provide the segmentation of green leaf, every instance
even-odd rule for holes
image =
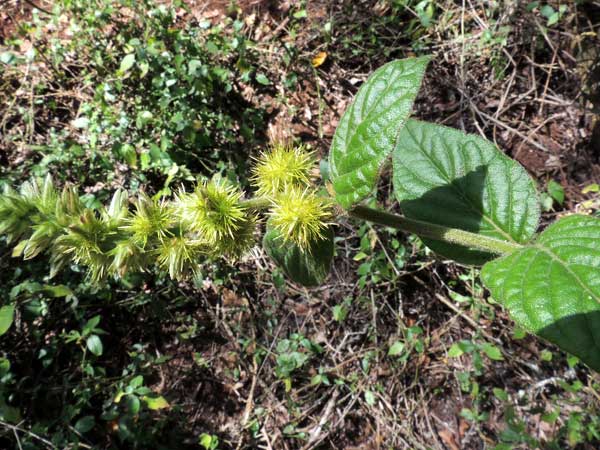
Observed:
[[[85,336],[89,334],[94,331],[94,330],[100,322],[101,321],[101,317],[100,315],[96,315],[87,321],[85,325],[83,326],[82,330],[82,334]]]
[[[571,215],[563,218],[546,229],[535,242],[512,254],[488,263],[483,267],[481,276],[494,298],[508,309],[514,321],[520,326],[544,338],[576,356],[595,370],[600,370],[600,219],[581,215]]]
[[[316,286],[322,283],[328,275],[334,254],[334,234],[332,230],[328,228],[324,239],[311,243],[310,249],[306,251],[302,249],[293,243],[284,241],[279,232],[267,224],[267,231],[264,236],[263,241],[263,245],[269,255],[285,273],[290,279],[305,286]]]
[[[120,71],[122,72],[126,72],[132,68],[135,63],[136,57],[134,53],[130,53],[125,56],[121,62],[120,67]]]
[[[166,408],[170,406],[168,402],[164,397],[160,396],[152,395],[154,396],[145,396],[142,398],[146,404],[149,409],[154,410],[158,410]]]
[[[80,129],[84,129],[88,128],[89,124],[89,118],[82,116],[72,121],[72,125],[76,128]]]
[[[154,117],[154,116],[151,111],[143,110],[145,111],[138,112],[136,120],[136,125],[138,128],[142,128],[150,122]]]
[[[365,400],[366,401],[368,405],[372,406],[375,404],[376,400],[376,398],[373,392],[369,390],[368,390],[364,392]]]
[[[197,76],[199,71],[202,67],[202,61],[201,61],[197,59],[193,59],[188,62],[188,75],[193,76]]]
[[[337,202],[343,207],[347,209],[370,194],[375,187],[381,167],[395,146],[399,132],[411,112],[412,105],[420,87],[421,81],[430,57],[411,58],[390,62],[374,72],[359,90],[354,100],[341,119],[335,133],[329,155],[330,171]]]
[[[388,353],[389,356],[396,356],[400,355],[403,351],[405,346],[403,342],[399,341],[397,341],[389,348]]]
[[[336,322],[343,322],[346,318],[348,314],[348,311],[347,307],[343,304],[339,304],[341,305],[335,305],[333,308],[333,317]]]
[[[130,167],[136,167],[137,165],[138,155],[134,146],[127,144],[119,145],[115,148],[117,153],[121,156]]]
[[[532,238],[538,226],[540,211],[538,196],[534,182],[520,165],[500,152],[494,144],[480,137],[465,134],[458,130],[413,120],[409,120],[402,131],[393,155],[393,178],[395,194],[405,215],[410,218],[480,234],[485,236],[518,243],[526,243]],[[493,258],[492,254],[430,239],[423,239],[424,243],[434,251],[462,263],[479,265]]]
[[[0,336],[6,333],[10,327],[14,319],[14,315],[15,307],[14,305],[4,305],[0,310]]]
[[[209,434],[203,433],[199,438],[199,444],[207,450],[214,450],[218,447],[219,441],[217,436],[214,436]]]
[[[144,379],[145,378],[141,375],[139,375],[135,377],[129,382],[129,386],[135,389],[143,385]]]
[[[540,12],[544,17],[548,18],[552,17],[555,13],[556,12],[552,6],[548,5],[544,5],[540,10]]]
[[[142,395],[141,396],[150,394],[152,392],[148,387],[142,386],[138,388],[136,388],[134,392],[138,395]]]
[[[138,397],[134,395],[128,395],[126,398],[126,402],[127,408],[130,413],[134,415],[138,415],[140,408],[140,401]]]
[[[13,53],[9,52],[4,52],[0,54],[0,63],[5,63],[3,64],[11,65],[16,59],[15,55]]]
[[[463,349],[458,343],[454,343],[451,347],[448,352],[448,357],[452,358],[459,357],[464,354],[464,350]]]
[[[554,200],[551,196],[546,193],[542,192],[540,195],[540,202],[542,210],[545,212],[551,211],[553,208]]]
[[[0,358],[0,378],[7,374],[10,370],[11,365],[9,360],[7,358],[1,357]]]
[[[44,285],[43,288],[44,292],[49,296],[55,298],[65,298],[69,299],[75,297],[74,292],[68,287],[64,285]]]
[[[488,343],[484,343],[481,347],[484,352],[490,359],[498,361],[502,361],[504,359],[500,349],[492,344]]]
[[[505,390],[502,390],[504,389],[494,387],[492,390],[493,393],[495,397],[502,401],[508,401],[509,399],[509,397]]]
[[[79,433],[84,434],[91,430],[94,427],[95,423],[95,418],[92,416],[84,416],[76,422],[74,427]]]
[[[561,16],[560,15],[557,11],[548,18],[547,25],[547,26],[551,26],[559,22]]]
[[[87,338],[86,343],[87,347],[93,355],[99,356],[102,355],[103,351],[103,347],[102,343],[100,339],[97,335],[91,335]]]
[[[19,423],[22,419],[19,409],[13,407],[6,404],[4,396],[1,392],[0,395],[0,419],[10,423]]]
[[[542,350],[540,353],[540,359],[543,361],[548,362],[552,361],[553,357],[553,355],[551,351],[547,350]]]
[[[261,84],[264,85],[269,85],[270,83],[270,81],[264,74],[260,73],[256,75],[256,81]]]
[[[293,14],[293,17],[297,19],[307,18],[307,13],[306,9],[301,9]]]
[[[564,202],[565,198],[565,194],[564,189],[561,185],[553,180],[550,180],[547,187],[548,194],[561,206]]]

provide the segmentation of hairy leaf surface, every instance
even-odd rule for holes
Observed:
[[[313,242],[309,251],[303,250],[294,243],[284,241],[277,230],[267,225],[267,231],[263,238],[263,245],[269,255],[285,273],[289,278],[296,282],[305,286],[316,286],[322,283],[328,275],[331,265],[334,253],[334,235],[331,229],[327,229],[325,238],[321,240]]]
[[[361,87],[351,105],[344,114],[336,130],[330,151],[329,158],[331,177],[337,201],[341,206],[347,209],[370,194],[376,184],[380,168],[393,149],[402,126],[410,114],[412,105],[420,87],[423,75],[430,58],[422,57],[393,61],[376,70]]]
[[[482,138],[439,125],[409,120],[401,132],[398,142],[393,154],[393,178],[395,194],[405,215],[410,218],[467,231],[510,242],[523,243],[528,242],[534,234],[538,226],[540,211],[538,196],[534,183],[523,167],[500,152],[494,144]],[[482,264],[494,256],[490,254],[425,238],[424,243],[436,252],[465,264]]]
[[[600,219],[588,216],[572,215],[561,219],[546,229],[535,242],[512,254],[488,263],[482,268],[482,279],[491,292],[494,298],[506,307],[517,324],[555,344],[578,357],[595,370],[600,370]]]

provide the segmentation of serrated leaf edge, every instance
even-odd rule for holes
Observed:
[[[470,133],[465,133],[458,129],[446,126],[408,118],[402,131],[408,131],[413,139],[420,147],[424,147],[416,136],[412,133],[407,125],[411,122],[421,125],[434,126],[455,133],[460,133],[464,135],[466,139],[470,139],[474,141],[476,146],[478,141],[495,147],[496,151],[495,155],[485,164],[490,164],[499,159],[503,162],[513,162],[519,165],[523,169],[523,173],[527,174],[526,169],[521,166],[517,161],[511,159],[506,155],[492,142],[478,135]],[[494,219],[470,204],[465,198],[465,203],[468,203],[476,214],[481,213],[482,218],[508,242],[523,244],[529,243],[535,236],[535,231],[529,234],[528,240],[518,241],[506,231],[501,228],[495,223]],[[535,195],[536,203],[537,207],[535,211],[526,210],[523,214],[523,219],[517,228],[521,234],[527,223],[526,217],[532,213],[536,215],[536,224],[531,228],[536,229],[539,227],[541,208],[539,194],[536,184],[532,178],[528,176],[528,181],[532,191]],[[413,173],[414,177],[421,180],[424,180],[409,167],[401,161],[399,161],[407,171]],[[447,175],[443,169],[438,169],[439,173],[443,175],[444,180],[449,184],[451,180],[446,179]],[[437,166],[436,162],[431,159],[429,153],[423,152],[424,155],[431,161],[432,165]],[[493,192],[490,186],[490,181],[486,178],[486,191]],[[394,194],[397,196],[396,178],[394,176]],[[512,215],[509,215],[508,228],[512,226]],[[512,198],[508,198],[511,205],[512,203]],[[462,149],[463,145],[461,147],[461,153],[465,153]],[[492,237],[499,238],[498,236],[490,236]],[[495,197],[490,194],[490,198]]]
[[[358,168],[350,172],[339,175],[333,149],[339,139],[337,133],[333,137],[329,160],[331,169],[333,184],[335,186],[340,177],[346,177],[356,173],[361,180],[368,183],[369,181],[364,173],[364,169],[369,167],[375,162],[376,175],[372,186],[361,186],[347,194],[339,194],[335,188],[337,202],[346,208],[346,209],[357,203],[369,194],[375,188],[377,180],[381,173],[382,169],[396,145],[401,130],[408,118],[410,114],[399,124],[395,124],[398,128],[396,135],[389,151],[379,155],[370,153],[376,157],[375,161],[370,160],[363,164]],[[342,127],[347,127],[344,131],[344,147],[347,147],[349,139],[351,140],[349,125],[350,119],[354,112],[357,98],[362,94],[360,88],[350,106],[343,115],[338,126],[338,130]],[[431,57],[430,55],[412,58],[414,61],[414,73],[419,75],[419,89]],[[381,76],[385,73],[385,69],[399,61],[395,60],[388,63],[380,67],[376,71],[367,81],[372,81]],[[357,128],[367,120],[372,113],[372,110],[366,117],[361,120]],[[418,88],[413,96],[411,93],[413,103],[418,93]],[[390,107],[397,104],[401,99],[397,99]],[[422,61],[426,62],[421,67],[418,63]],[[384,96],[382,95],[376,104],[378,104]],[[373,87],[375,83],[369,85],[369,89]],[[376,105],[372,105],[372,109],[375,109]]]

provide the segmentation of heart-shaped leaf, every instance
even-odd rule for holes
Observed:
[[[413,103],[420,87],[423,75],[430,58],[430,56],[393,61],[376,70],[360,88],[354,100],[341,119],[334,136],[329,156],[331,177],[338,204],[347,209],[370,194],[375,187],[380,168],[393,149],[402,126],[410,114]]]
[[[546,229],[535,242],[512,254],[487,263],[483,268],[481,276],[484,283],[490,290],[493,297],[508,309],[514,321],[522,327],[546,339],[578,357],[595,370],[600,370],[600,219],[581,215],[573,215],[561,219]]]
[[[458,130],[413,120],[408,120],[401,133],[393,155],[393,178],[395,194],[403,212],[408,218],[459,229],[510,242],[525,243],[531,239],[538,226],[540,211],[538,196],[533,180],[521,166],[501,153],[494,144],[477,136],[465,134]],[[492,259],[494,255],[430,239],[423,239],[426,245],[436,252],[465,264],[481,264]]]
[[[284,240],[276,229],[272,228],[267,225],[267,231],[263,238],[263,245],[269,255],[291,280],[308,287],[311,286],[316,286],[322,283],[328,275],[334,254],[334,234],[332,230],[328,229],[325,234],[325,238],[317,241],[312,242],[309,250],[304,250],[295,244]]]

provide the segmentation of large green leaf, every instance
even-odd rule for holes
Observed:
[[[14,317],[15,305],[6,305],[0,308],[0,336],[6,333],[12,324]]]
[[[334,232],[330,229],[327,230],[325,238],[321,240],[313,242],[309,251],[305,251],[293,243],[284,241],[277,230],[267,225],[267,230],[263,238],[263,245],[269,255],[285,273],[290,279],[305,286],[316,286],[322,283],[328,275],[331,265],[334,253]]]
[[[534,333],[539,335],[578,357],[595,370],[600,370],[600,219],[581,215],[572,215],[561,219],[546,229],[535,242],[512,254],[487,263],[482,270],[482,279],[494,298],[506,307],[517,324]]]
[[[538,196],[533,180],[521,166],[501,153],[494,144],[477,136],[465,134],[458,130],[413,120],[408,120],[401,133],[393,155],[393,178],[395,194],[405,215],[410,218],[471,232],[511,242],[524,243],[529,241],[537,229],[540,211]],[[424,238],[424,243],[436,252],[465,264],[482,264],[494,256],[460,246]]]
[[[343,207],[347,209],[370,194],[376,185],[380,168],[393,149],[402,126],[410,114],[412,105],[420,87],[423,75],[430,56],[393,61],[376,70],[360,88],[353,102],[341,119],[334,136],[329,156],[331,178],[336,195],[337,202]]]

